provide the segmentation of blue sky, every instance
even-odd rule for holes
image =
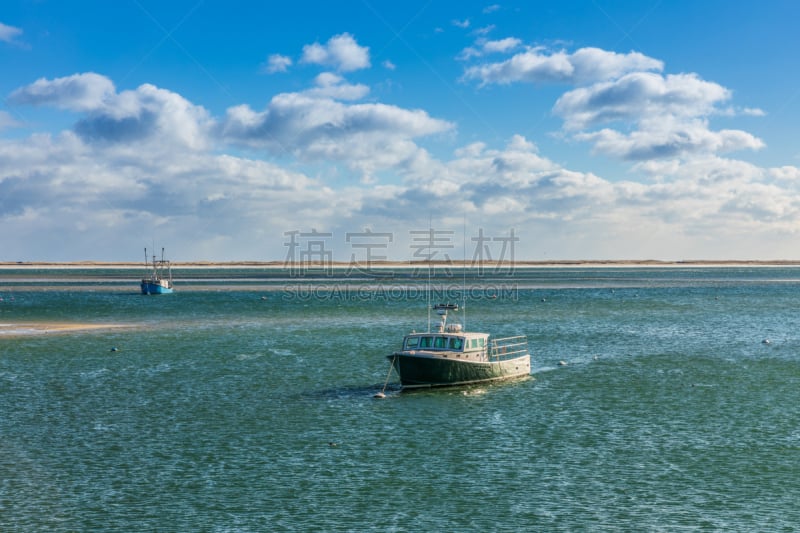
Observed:
[[[0,11],[0,261],[138,260],[145,246],[165,247],[173,260],[285,260],[294,251],[326,251],[336,260],[411,259],[425,253],[441,258],[500,257],[513,232],[513,259],[800,259],[800,71],[797,67],[799,4],[795,2],[663,1],[453,2],[255,2],[122,0],[118,2],[8,1]],[[422,253],[418,232],[431,226],[440,240]]]

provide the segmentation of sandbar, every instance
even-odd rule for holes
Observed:
[[[19,323],[0,323],[0,338],[40,335],[47,334],[61,334],[85,332],[107,329],[112,329],[130,327],[122,324],[73,323],[61,322],[21,322]]]

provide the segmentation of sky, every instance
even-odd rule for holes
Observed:
[[[284,261],[316,259],[363,263],[373,260],[735,260],[800,259],[800,31],[800,3],[794,1],[734,2],[727,0],[403,1],[362,0],[294,2],[120,0],[107,1],[6,0],[0,12],[0,261],[142,261],[144,247],[165,251],[175,261]]]

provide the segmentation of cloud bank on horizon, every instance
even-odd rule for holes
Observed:
[[[144,245],[166,246],[176,260],[282,260],[290,254],[292,236],[324,234],[324,244],[337,260],[363,260],[369,246],[353,244],[368,231],[392,236],[374,247],[373,259],[407,260],[415,254],[414,231],[435,228],[450,240],[439,255],[472,257],[477,232],[499,241],[514,230],[516,259],[775,259],[800,257],[797,234],[800,224],[800,169],[792,162],[758,157],[770,144],[745,127],[769,116],[762,108],[773,102],[737,101],[735,89],[705,78],[701,72],[670,70],[670,61],[635,50],[619,51],[593,45],[541,44],[536,35],[504,34],[501,23],[475,29],[469,18],[445,19],[428,37],[454,33],[462,42],[449,59],[450,79],[425,56],[424,42],[410,42],[412,31],[387,37],[412,53],[387,57],[388,39],[344,25],[293,47],[270,41],[262,46],[261,60],[248,66],[253,80],[276,80],[259,98],[223,106],[204,100],[202,91],[160,80],[156,69],[147,81],[134,85],[99,58],[92,69],[43,71],[8,90],[0,117],[0,260],[128,260],[138,258]],[[488,94],[497,101],[520,97],[506,113],[526,115],[534,100],[547,109],[549,129],[510,127],[492,110],[478,107]],[[30,54],[41,44],[13,20],[1,20],[0,41],[5,56]],[[396,87],[419,82],[403,73],[427,65],[432,95],[415,99]],[[495,131],[473,127],[467,113],[452,112],[459,103]],[[504,8],[496,5],[476,10],[475,16],[490,19]],[[204,63],[178,42],[187,62]]]

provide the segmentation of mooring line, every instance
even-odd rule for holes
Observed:
[[[396,359],[397,355],[395,354],[392,359],[385,383],[384,384],[382,390],[378,393],[373,396],[376,398],[381,398],[379,399],[385,398],[385,390],[388,385],[389,380],[393,369],[394,369],[394,363]]]

